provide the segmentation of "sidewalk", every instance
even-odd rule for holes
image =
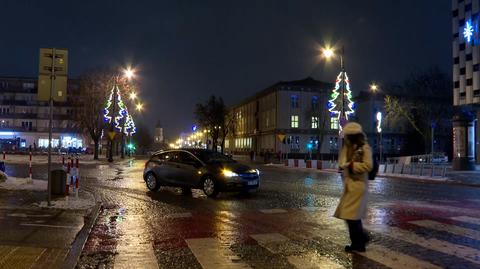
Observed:
[[[41,191],[29,189],[17,190],[7,189],[0,183],[0,231],[0,268],[73,268],[78,257],[76,252],[83,247],[86,237],[81,236],[85,230],[89,230],[88,225],[99,211],[92,194],[80,190],[77,200],[74,196],[69,197],[67,202],[64,197],[53,200],[54,207],[47,207],[46,202],[46,191]]]
[[[380,173],[376,176],[381,177],[390,178],[402,180],[413,180],[425,182],[430,182],[446,184],[461,185],[469,186],[480,187],[480,171],[449,171],[446,175],[446,177],[433,177],[413,175],[404,174],[400,174]],[[282,169],[296,170],[306,172],[329,173],[338,173],[338,170],[334,169],[325,169],[305,168],[286,166],[283,164],[263,164],[264,166],[281,168]]]

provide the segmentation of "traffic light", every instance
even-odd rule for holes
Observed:
[[[310,150],[314,147],[313,146],[312,143],[308,143],[307,145],[307,149]]]

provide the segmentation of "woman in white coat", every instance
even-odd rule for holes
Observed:
[[[366,136],[363,131],[361,125],[357,123],[352,122],[346,124],[343,129],[344,138],[344,143],[339,156],[339,167],[343,172],[344,191],[334,215],[336,217],[345,220],[348,225],[351,242],[351,245],[345,246],[345,251],[349,252],[354,251],[364,252],[366,243],[370,240],[363,229],[361,220],[365,215],[367,203],[368,185],[368,172],[372,170],[373,165],[371,149],[367,142]]]

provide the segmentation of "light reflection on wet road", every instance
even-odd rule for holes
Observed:
[[[443,222],[459,214],[443,210],[438,199],[453,206],[468,208],[468,216],[480,219],[478,189],[468,187],[431,184],[380,178],[370,183],[370,210],[365,222],[372,232],[373,244],[371,254],[346,254],[342,247],[349,242],[344,222],[331,217],[342,191],[341,179],[338,174],[300,171],[261,165],[262,177],[261,188],[257,193],[245,196],[235,193],[221,194],[217,199],[209,199],[200,190],[195,190],[189,195],[183,195],[178,188],[161,188],[156,194],[148,191],[142,178],[144,162],[139,160],[125,165],[100,165],[81,168],[84,179],[82,187],[94,193],[104,206],[85,248],[78,268],[94,268],[101,266],[124,268],[135,265],[139,268],[206,268],[214,264],[231,268],[245,266],[256,268],[300,268],[309,264],[301,261],[308,259],[345,268],[401,268],[406,265],[411,268],[424,262],[430,267],[474,268],[480,264],[467,257],[449,256],[432,248],[416,246],[400,240],[396,233],[384,234],[375,232],[378,225],[393,226],[410,231],[416,231],[425,236],[480,250],[480,241],[467,241],[462,237],[428,229],[412,224],[417,220],[427,219]],[[396,250],[400,258],[386,261],[390,254],[381,254],[385,249]],[[480,225],[453,222],[472,229]],[[412,207],[408,201],[414,201],[418,206]],[[206,251],[198,245],[213,251]]]

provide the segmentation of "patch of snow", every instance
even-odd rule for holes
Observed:
[[[24,155],[18,154],[7,154],[5,160],[1,159],[0,160],[5,162],[7,164],[29,164],[29,154]],[[93,155],[80,155],[78,156],[80,164],[95,164],[102,163],[102,160],[93,160]],[[32,164],[46,164],[48,161],[48,155],[32,155]],[[62,162],[62,156],[66,157],[65,158],[65,164],[68,159],[68,155],[56,155],[52,155],[52,163],[61,164]]]
[[[48,206],[47,201],[43,201],[37,204],[36,205],[42,208],[50,208],[63,209],[80,210],[92,208],[95,204],[95,200],[94,196],[89,193],[82,192],[81,196],[76,197],[75,195],[66,196],[66,197],[59,198],[51,202],[52,206]]]
[[[8,177],[8,179],[4,182],[0,183],[0,188],[10,190],[20,190],[41,191],[47,191],[48,186],[48,182],[44,180],[40,180],[34,179],[31,181],[27,178]]]

